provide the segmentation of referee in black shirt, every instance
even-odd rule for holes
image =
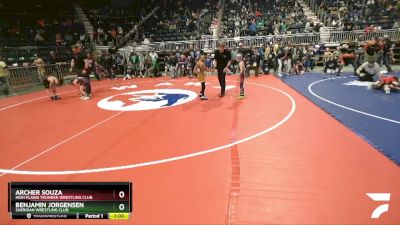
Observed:
[[[226,71],[229,67],[231,63],[231,53],[229,50],[225,49],[225,45],[224,43],[220,43],[218,49],[219,50],[216,50],[214,54],[215,54],[214,58],[216,62],[216,66],[218,73],[218,79],[220,84],[221,90],[220,98],[221,97],[225,96],[225,89],[226,83],[225,81]]]
[[[89,67],[86,55],[81,51],[81,46],[79,45],[74,45],[72,48],[73,54],[73,58],[71,62],[71,68],[73,68],[77,75],[85,80],[85,88],[86,96],[82,96],[82,100],[89,100],[91,95],[91,88],[90,79],[88,71],[88,67]]]

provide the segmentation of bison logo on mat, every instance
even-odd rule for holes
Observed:
[[[125,93],[105,98],[98,102],[98,107],[108,110],[119,111],[136,111],[157,109],[179,105],[184,104],[196,98],[197,94],[193,92],[188,90],[174,89],[157,89],[155,90],[145,90]]]

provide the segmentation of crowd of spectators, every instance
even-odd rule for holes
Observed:
[[[202,35],[211,34],[210,26],[217,12],[222,5],[222,0],[201,0],[197,1],[193,0],[163,0],[161,1],[151,0],[149,1],[140,1],[132,2],[123,7],[109,4],[91,4],[83,3],[85,10],[94,28],[94,43],[101,45],[114,45],[118,46],[127,42],[134,42],[139,43],[151,41],[157,42],[192,39],[200,39]],[[140,21],[148,15],[151,15],[141,25]],[[155,7],[160,7],[152,15],[151,13]]]
[[[235,60],[238,54],[242,55],[246,66],[246,72],[248,75],[250,70],[254,70],[256,76],[259,74],[270,74],[273,72],[280,77],[284,74],[293,75],[300,75],[313,70],[317,66],[323,66],[324,73],[340,75],[343,68],[348,65],[352,65],[356,76],[360,75],[355,71],[366,63],[370,63],[375,64],[379,67],[385,66],[388,72],[392,71],[391,65],[395,61],[394,56],[394,44],[390,39],[388,35],[382,38],[377,38],[365,42],[361,41],[343,42],[338,48],[330,48],[322,44],[315,43],[305,44],[293,44],[283,41],[270,42],[265,45],[245,47],[239,42],[238,47],[234,47],[230,49],[232,61],[229,73],[236,74],[237,70],[237,64]],[[187,75],[192,76],[191,68],[198,59],[201,54],[205,54],[206,58],[206,63],[208,70],[212,71],[213,65],[213,54],[209,53],[207,54],[199,49],[177,49],[176,51],[168,53],[163,57],[165,66],[165,73],[172,76]]]
[[[93,40],[95,44],[120,46],[128,42],[156,42],[200,39],[204,35],[213,35],[212,25],[222,5],[222,0],[165,0],[115,1],[120,4],[110,3],[110,1],[101,0],[94,2],[84,1],[80,3],[83,7],[94,29]],[[90,36],[86,34],[82,23],[76,18],[72,4],[61,0],[52,1],[44,0],[40,4],[33,2],[28,2],[23,5],[7,2],[0,3],[0,42],[5,46],[24,46],[28,45],[43,46],[67,46],[79,42],[84,46],[91,41]],[[223,23],[221,37],[255,36],[319,32],[322,25],[314,23],[307,19],[300,4],[295,0],[226,0],[222,21]],[[342,30],[349,30],[364,29],[367,33],[380,28],[400,28],[400,22],[398,22],[400,5],[394,0],[315,0],[319,10],[326,25],[336,27]],[[160,8],[141,25],[140,21],[156,7]]]
[[[153,0],[149,0],[144,2],[145,1],[122,2],[119,4],[111,4],[107,1],[86,2],[82,2],[82,5],[86,14],[94,29],[93,38],[95,44],[102,45],[120,45],[126,42],[129,32],[135,29],[137,30],[137,26],[140,20],[144,18],[157,5],[157,1]]]
[[[222,6],[222,0],[201,0],[197,1],[191,0],[166,0],[162,2],[161,9],[156,12],[155,15],[145,22],[141,28],[143,34],[143,38],[147,38],[152,41],[158,42],[165,41],[170,41],[196,39],[200,39],[202,35],[208,35],[212,34],[210,28],[213,21],[216,17],[219,10]],[[135,38],[135,40],[138,40],[137,34]]]
[[[384,29],[399,28],[398,19],[400,15],[400,2],[393,0],[315,0],[321,15],[320,18],[324,21],[326,26],[339,28],[339,30],[345,30],[349,31],[354,30],[362,30],[371,24],[375,24],[375,26]]]
[[[71,3],[58,0],[54,1],[44,1],[39,4],[37,3],[28,1],[23,4],[19,4],[19,2],[6,1],[0,2],[0,42],[2,46],[47,46],[54,46],[69,45],[84,39],[85,31],[82,23],[80,23],[74,15],[74,11]]]
[[[258,0],[254,1],[244,0],[230,0],[226,2],[224,17],[224,28],[223,36],[231,37],[248,35],[255,36],[285,34],[319,31],[320,26],[307,20],[302,8],[295,0]]]

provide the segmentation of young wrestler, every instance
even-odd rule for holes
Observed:
[[[48,94],[52,101],[53,100],[57,100],[61,99],[57,94],[56,88],[58,84],[60,87],[63,83],[63,81],[61,78],[60,82],[56,77],[52,76],[47,76],[49,77],[43,78],[43,83],[44,85],[47,90]]]
[[[81,95],[80,99],[83,100],[89,100],[89,98],[86,98],[87,94],[86,89],[86,85],[87,79],[86,79],[82,77],[78,77],[74,79],[71,82],[72,85],[77,86],[79,91],[79,95]]]
[[[195,66],[194,70],[197,74],[197,78],[201,83],[201,89],[200,96],[201,100],[208,100],[208,99],[205,95],[205,72],[206,68],[205,61],[205,57],[206,56],[202,55],[199,60]]]
[[[382,42],[379,37],[375,37],[374,40],[369,41],[365,44],[364,48],[365,52],[365,57],[366,61],[370,61],[372,60],[377,61],[378,55],[378,53],[383,51],[384,47]]]
[[[240,86],[240,97],[244,97],[244,87],[245,71],[246,71],[245,64],[243,60],[243,56],[241,54],[237,54],[236,60],[238,61],[239,72]]]
[[[71,61],[71,67],[70,71],[76,70],[75,71],[75,72],[78,76],[79,77],[86,80],[87,82],[85,83],[86,87],[85,88],[87,95],[85,96],[85,100],[89,100],[91,95],[90,77],[88,73],[88,67],[89,69],[88,61],[84,59],[86,59],[86,55],[83,53],[80,45],[74,45],[72,49],[73,53],[73,58]]]
[[[386,94],[390,94],[390,91],[393,90],[400,90],[400,84],[397,76],[385,76],[381,75],[380,77],[379,75],[379,81],[377,81],[373,83],[368,86],[368,89],[382,89],[384,90]]]
[[[356,55],[351,51],[347,49],[349,48],[345,48],[341,49],[341,54],[339,58],[339,61],[340,65],[336,75],[339,76],[340,76],[342,70],[344,66],[351,65],[353,66],[354,71],[354,75],[356,75],[357,66],[356,63]]]

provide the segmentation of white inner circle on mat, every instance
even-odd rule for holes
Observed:
[[[248,84],[268,88],[273,90],[282,94],[288,98],[291,104],[291,108],[285,117],[274,125],[248,137],[217,147],[200,151],[194,153],[186,154],[168,158],[145,162],[132,164],[128,165],[100,168],[80,170],[58,171],[36,171],[22,170],[4,169],[0,169],[0,173],[5,174],[30,175],[62,175],[83,174],[105,172],[123,170],[136,168],[155,165],[162,164],[195,157],[208,154],[219,151],[226,150],[235,145],[243,143],[264,135],[272,131],[281,126],[285,123],[293,116],[296,109],[296,103],[293,97],[288,93],[277,88],[266,85],[256,83],[252,83],[246,82]],[[116,116],[120,114],[114,115]]]
[[[106,110],[117,111],[137,111],[158,109],[170,107],[179,105],[187,103],[197,98],[197,94],[194,92],[189,90],[175,89],[155,89],[153,90],[145,90],[129,92],[108,97],[101,100],[97,103],[98,107]]]

